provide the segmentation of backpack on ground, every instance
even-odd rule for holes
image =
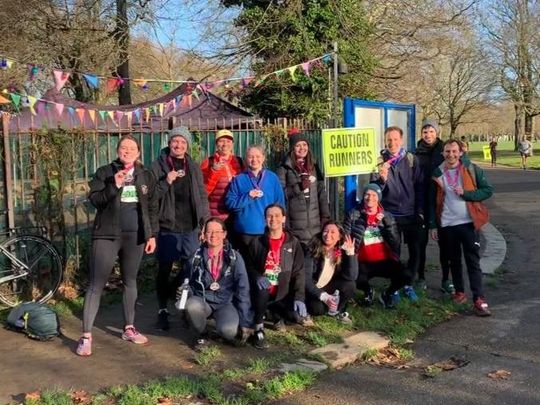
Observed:
[[[60,328],[57,314],[50,308],[42,304],[34,302],[27,302],[18,305],[11,310],[6,321],[6,327],[13,330],[19,331],[26,334],[30,338],[43,341],[48,340],[60,335]]]

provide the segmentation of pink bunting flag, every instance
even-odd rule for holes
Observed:
[[[306,63],[302,63],[301,66],[306,76],[310,77],[310,70],[311,66],[310,62],[304,62]]]
[[[58,92],[62,89],[69,78],[70,74],[66,72],[59,70],[54,70],[53,75],[54,73],[55,87]]]
[[[56,103],[55,105],[55,109],[59,117],[61,117],[64,109],[64,104]]]
[[[124,114],[124,112],[120,111],[115,111],[115,117],[119,124],[120,124],[120,122]]]

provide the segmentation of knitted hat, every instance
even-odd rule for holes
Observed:
[[[192,142],[192,136],[187,127],[183,126],[179,126],[172,129],[170,133],[169,142],[169,146],[172,139],[179,136],[185,139],[188,144],[188,146],[190,146]]]
[[[363,192],[363,196],[369,190],[374,191],[377,195],[380,203],[382,199],[382,191],[379,185],[375,183],[370,183],[365,186]]]
[[[422,129],[423,129],[428,126],[429,126],[433,127],[437,134],[439,134],[439,127],[436,121],[432,119],[427,119],[422,122]]]
[[[303,133],[297,128],[293,127],[288,130],[289,142],[290,149],[292,149],[297,143],[301,141],[306,141],[304,142],[309,143],[307,136]]]
[[[228,138],[232,141],[234,141],[234,136],[232,132],[230,130],[226,129],[222,129],[218,131],[217,132],[215,138],[216,143],[220,138]]]

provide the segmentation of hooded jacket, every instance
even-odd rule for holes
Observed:
[[[305,297],[305,282],[304,259],[303,251],[299,241],[289,233],[285,231],[285,239],[281,248],[280,256],[281,260],[280,263],[281,271],[278,276],[278,287],[275,301],[282,300],[290,291],[294,296],[294,300],[304,301]],[[269,250],[269,236],[267,233],[258,237],[252,241],[249,247],[249,254],[246,260],[246,266],[251,288],[257,288],[257,278],[264,276],[265,264]]]
[[[325,189],[324,178],[317,164],[314,165],[314,171],[315,181],[310,184],[309,198],[306,198],[301,187],[301,178],[290,157],[287,157],[283,163],[277,170],[277,174],[284,191],[287,204],[287,216],[288,230],[302,242],[307,244],[316,234],[320,232],[322,223],[330,219],[330,214],[327,194]]]
[[[483,201],[491,197],[493,193],[493,188],[488,182],[482,169],[470,161],[465,154],[460,160],[460,174],[462,178],[464,191],[462,197],[466,202],[467,208],[476,229],[480,229],[486,222],[478,214],[478,207],[472,207],[475,203]],[[445,163],[443,162],[433,171],[431,188],[430,189],[430,200],[429,227],[433,229],[440,225],[440,221],[443,209],[445,194],[442,177],[444,174],[444,169]]]
[[[92,239],[120,239],[122,230],[120,226],[121,210],[121,200],[122,188],[117,188],[114,177],[117,172],[123,169],[123,165],[118,159],[109,164],[98,168],[93,178],[89,183],[89,200],[97,210],[93,226]],[[142,231],[141,235],[145,241],[154,236],[158,230],[158,206],[155,179],[150,171],[140,165],[136,165],[134,169],[134,183],[137,191],[139,216],[142,226]]]
[[[417,158],[417,162],[421,169],[424,177],[425,191],[423,202],[423,210],[426,215],[429,210],[429,185],[431,181],[431,177],[434,169],[444,161],[444,158],[442,154],[444,142],[439,138],[437,138],[433,145],[429,145],[422,139],[418,141],[416,150],[414,151]]]
[[[244,261],[242,257],[237,251],[233,250],[229,244],[226,244],[223,249],[223,262],[220,274],[217,281],[221,287],[215,291],[210,290],[210,285],[214,282],[209,269],[209,262],[208,249],[205,244],[197,250],[194,256],[188,263],[189,284],[192,291],[195,296],[203,298],[208,304],[217,307],[233,303],[239,314],[240,322],[240,327],[251,327],[253,321],[252,317],[249,282]]]
[[[170,147],[165,147],[156,161],[152,163],[151,168],[152,172],[156,179],[156,193],[159,200],[159,223],[160,229],[172,230],[176,230],[175,205],[175,197],[173,185],[169,185],[166,179],[168,174],[171,170],[167,162],[167,158],[170,154]],[[187,166],[187,175],[190,181],[191,197],[191,204],[196,216],[199,229],[202,229],[204,223],[209,216],[208,200],[200,167],[196,164],[188,154],[185,155]]]

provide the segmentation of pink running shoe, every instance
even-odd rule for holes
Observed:
[[[129,327],[124,330],[124,331],[122,335],[122,339],[126,341],[130,341],[136,344],[141,345],[148,343],[148,338],[143,335],[137,331],[134,327]]]
[[[78,345],[76,350],[76,354],[83,357],[90,356],[92,353],[91,344],[92,346],[92,337],[82,336],[81,337],[78,342]]]

